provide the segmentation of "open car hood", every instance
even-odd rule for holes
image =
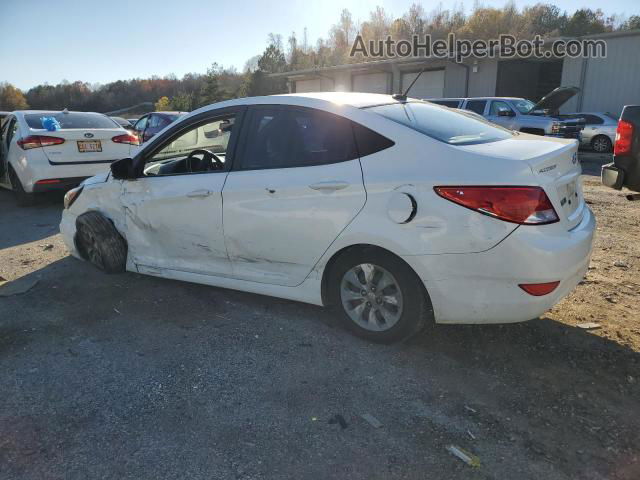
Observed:
[[[563,104],[576,95],[581,89],[577,87],[558,87],[544,97],[532,108],[531,112],[546,110],[552,113],[557,112]]]

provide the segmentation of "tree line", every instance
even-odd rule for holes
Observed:
[[[619,15],[606,15],[599,9],[582,8],[570,14],[553,5],[540,3],[519,10],[512,1],[501,9],[477,6],[467,16],[461,5],[449,9],[437,8],[427,13],[422,5],[415,3],[400,17],[392,17],[381,7],[376,7],[363,22],[356,22],[348,9],[342,11],[339,19],[329,30],[327,37],[318,39],[314,46],[309,44],[305,27],[300,38],[294,31],[284,40],[281,34],[270,34],[265,52],[248,60],[242,72],[213,63],[206,73],[189,73],[178,79],[175,75],[142,79],[120,80],[100,85],[94,85],[81,81],[37,85],[24,92],[7,83],[0,83],[0,110],[31,109],[68,109],[88,111],[109,112],[146,102],[152,102],[158,110],[190,111],[201,106],[232,98],[287,92],[286,80],[269,78],[268,74],[366,61],[364,58],[350,57],[349,53],[356,34],[361,34],[364,40],[383,38],[390,35],[397,40],[407,39],[414,35],[431,34],[433,38],[443,38],[451,31],[461,38],[480,39],[496,38],[500,34],[511,34],[519,38],[569,36],[573,37],[640,28],[640,16],[636,15],[626,18]]]

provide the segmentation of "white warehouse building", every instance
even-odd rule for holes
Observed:
[[[567,58],[535,59],[469,59],[462,63],[444,60],[420,58],[400,58],[295,71],[270,75],[274,77],[287,77],[289,92],[340,91],[352,91],[389,94],[404,91],[422,69],[426,69],[412,88],[409,95],[416,98],[499,96],[521,97],[536,101],[558,86],[578,86],[582,91],[561,108],[563,112],[596,111],[619,114],[625,104],[640,104],[640,29],[589,36],[584,38],[605,40],[607,44],[607,58]]]

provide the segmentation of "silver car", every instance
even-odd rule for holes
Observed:
[[[581,133],[581,145],[591,147],[595,152],[602,153],[606,153],[611,152],[615,140],[618,118],[611,113],[595,112],[581,112],[568,115],[573,118],[582,117],[585,121],[585,126]]]

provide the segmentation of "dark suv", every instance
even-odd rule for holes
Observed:
[[[140,139],[140,143],[144,143],[154,136],[157,133],[176,120],[181,116],[186,115],[187,112],[153,112],[140,117],[133,127]]]
[[[614,152],[613,163],[603,166],[602,171],[602,184],[616,189],[620,189],[624,186],[633,191],[640,192],[640,105],[626,105],[623,110],[618,123],[614,147]],[[635,200],[640,199],[637,195],[629,195],[628,198]]]

